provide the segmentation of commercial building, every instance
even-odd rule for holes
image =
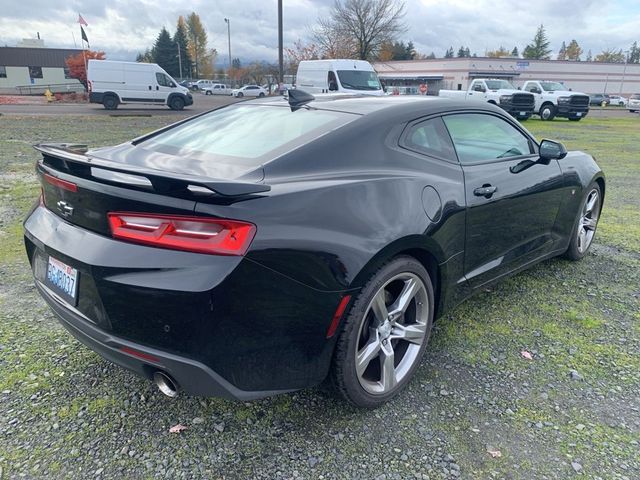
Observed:
[[[38,42],[34,39],[33,41],[22,42],[23,45],[35,45],[37,46],[0,47],[0,94],[42,94],[48,88],[53,92],[79,92],[84,91],[84,87],[77,79],[71,78],[65,63],[65,58],[83,52],[79,49],[68,49],[44,48],[42,41]]]
[[[503,78],[510,81],[516,86],[521,86],[527,80],[538,79],[558,81],[575,91],[587,93],[600,93],[629,95],[633,93],[640,93],[640,64],[630,64],[577,61],[531,60],[516,58],[473,58],[437,59],[379,62],[373,64],[382,81],[390,88],[397,87],[401,93],[417,93],[417,87],[422,84],[427,84],[429,94],[436,94],[441,89],[466,90],[470,82],[476,78]]]

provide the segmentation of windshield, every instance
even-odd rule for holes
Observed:
[[[506,89],[510,89],[515,90],[515,87],[509,82],[505,80],[485,80],[488,89],[493,90]]]
[[[568,90],[565,86],[558,82],[540,82],[541,85],[544,91],[559,91]]]
[[[342,87],[349,89],[360,90],[381,90],[381,86],[376,73],[372,71],[352,70],[338,70],[337,73]]]
[[[138,144],[143,148],[181,157],[208,160],[214,160],[218,162],[257,166],[283,153],[306,143],[359,117],[345,113],[302,108],[293,112],[288,106],[237,105],[223,108],[195,118],[152,137]]]

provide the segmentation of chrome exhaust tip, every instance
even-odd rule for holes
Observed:
[[[160,371],[156,371],[153,376],[153,380],[156,385],[163,394],[171,398],[175,398],[178,394],[178,388],[176,383],[169,375],[165,373]]]

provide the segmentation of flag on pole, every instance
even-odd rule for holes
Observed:
[[[81,27],[81,38],[86,42],[88,47],[89,47],[89,42],[86,34],[82,26]]]
[[[78,23],[85,26],[88,26],[88,24],[80,14],[79,13]]]

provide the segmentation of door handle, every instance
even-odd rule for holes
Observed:
[[[152,90],[152,86],[150,84],[148,87],[149,90]]]
[[[489,185],[484,185],[481,187],[476,188],[473,192],[475,196],[484,196],[485,198],[489,198],[497,191],[497,187]]]
[[[156,86],[156,90],[159,90],[159,86]]]

